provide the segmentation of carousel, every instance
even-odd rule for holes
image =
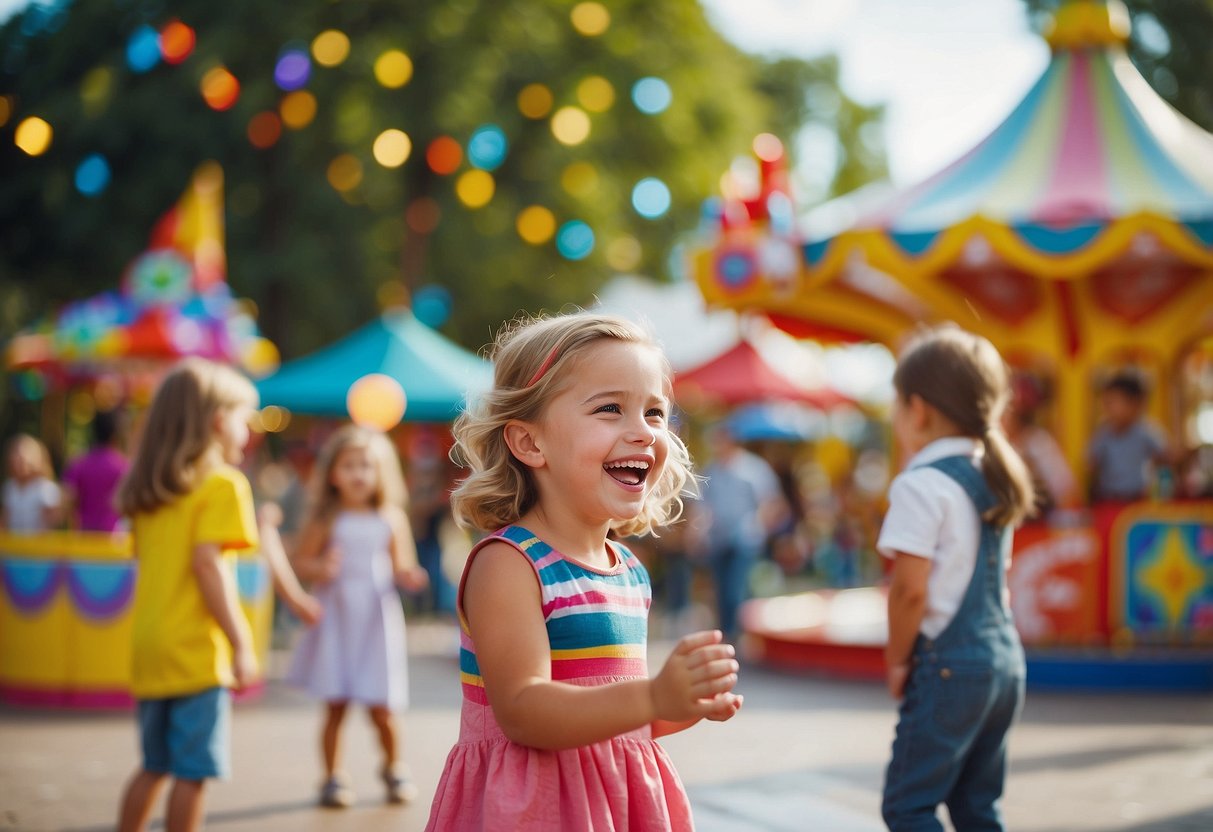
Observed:
[[[259,335],[250,308],[233,298],[227,285],[223,233],[223,178],[218,164],[200,167],[183,197],[155,226],[148,248],[131,263],[119,290],[70,304],[44,326],[18,336],[9,346],[5,362],[20,384],[43,393],[44,435],[61,434],[64,414],[86,423],[93,412],[147,401],[163,373],[179,358],[192,354],[230,363],[256,375],[278,364],[275,346]],[[125,707],[132,702],[129,690],[131,608],[137,571],[127,533],[50,532],[28,535],[0,533],[0,700],[17,704],[81,707]],[[251,626],[261,668],[268,655],[273,598],[267,566],[259,557],[241,557],[236,571],[240,601]]]
[[[1063,4],[1046,36],[1053,56],[1044,72],[1004,121],[971,151],[926,180],[877,201],[844,197],[840,202],[854,217],[832,233],[804,238],[794,224],[780,147],[768,136],[754,145],[763,179],[758,194],[722,199],[710,233],[692,257],[695,278],[708,305],[763,314],[793,335],[825,341],[874,341],[893,349],[922,322],[951,321],[991,339],[1019,376],[1052,394],[1039,402],[1038,423],[1052,434],[1082,493],[1087,492],[1085,449],[1098,420],[1098,390],[1112,372],[1130,367],[1149,381],[1148,415],[1196,460],[1213,442],[1213,138],[1158,98],[1123,51],[1129,32],[1128,14],[1120,4],[1075,0]],[[1010,584],[1016,621],[1029,651],[1029,684],[1037,687],[1213,690],[1213,498],[1207,471],[1176,466],[1160,475],[1151,498],[1123,505],[1073,501],[1017,532]],[[773,664],[881,678],[885,604],[880,588],[819,592],[754,601],[745,612],[751,649]]]

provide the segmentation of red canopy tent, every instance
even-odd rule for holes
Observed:
[[[674,382],[675,394],[680,404],[691,409],[700,404],[712,404],[730,407],[747,403],[778,400],[800,402],[824,409],[847,403],[853,403],[851,399],[830,388],[807,388],[797,384],[773,368],[748,341],[743,339],[722,354],[696,367],[676,374]]]

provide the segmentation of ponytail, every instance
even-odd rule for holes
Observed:
[[[984,519],[1000,527],[1015,526],[1034,510],[1035,490],[1028,467],[999,426],[1002,414],[1010,398],[1009,375],[1005,364],[994,346],[986,339],[955,327],[946,325],[922,331],[907,347],[899,359],[893,378],[894,386],[903,401],[917,395],[950,421],[961,435],[981,439],[984,449],[981,471],[996,499],[996,505],[985,514]]]
[[[985,430],[982,436],[984,451],[981,466],[982,474],[996,498],[996,504],[984,514],[983,519],[1001,528],[1016,526],[1034,512],[1036,495],[1034,485],[1028,467],[1010,443],[1004,432],[998,426]]]

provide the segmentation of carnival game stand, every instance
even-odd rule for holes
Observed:
[[[33,535],[0,534],[0,701],[17,705],[87,708],[122,708],[132,704],[129,682],[132,603],[137,572],[128,535],[55,532]],[[252,626],[255,647],[261,668],[266,666],[272,618],[273,596],[267,566],[261,558],[241,557],[238,563],[237,578],[241,604]],[[261,686],[260,682],[244,692],[255,693]]]

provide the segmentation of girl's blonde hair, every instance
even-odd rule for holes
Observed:
[[[5,464],[8,465],[17,454],[27,455],[33,464],[35,478],[53,479],[55,477],[51,456],[47,447],[41,440],[31,434],[23,433],[17,433],[9,441],[5,450]]]
[[[222,410],[243,406],[255,408],[260,398],[249,379],[229,367],[199,358],[188,358],[178,364],[161,382],[150,407],[128,472],[120,484],[115,501],[120,512],[127,515],[151,511],[168,504],[194,489],[211,469],[222,461],[216,433],[216,417]]]
[[[1032,512],[1035,500],[1033,483],[1027,466],[1008,440],[1001,426],[1001,417],[1011,397],[1008,369],[996,349],[987,339],[950,325],[923,331],[910,342],[898,362],[892,381],[902,402],[916,395],[952,422],[963,435],[982,440],[984,448],[982,472],[996,499],[996,504],[983,518],[1001,527],[1017,525]]]
[[[330,523],[340,508],[340,494],[332,482],[332,471],[341,454],[350,449],[364,449],[374,462],[378,474],[376,487],[371,499],[373,508],[391,507],[404,508],[406,504],[406,489],[398,455],[388,439],[383,433],[353,424],[349,424],[340,428],[331,435],[321,448],[310,486],[309,514],[312,519],[324,523]]]
[[[494,387],[457,419],[453,427],[455,442],[450,454],[453,462],[472,471],[451,494],[452,514],[461,525],[489,531],[514,523],[538,503],[537,485],[528,467],[513,457],[504,437],[504,428],[511,420],[536,421],[554,397],[566,388],[571,371],[589,369],[579,361],[594,346],[608,339],[649,347],[660,355],[666,380],[666,396],[670,396],[670,368],[656,341],[640,327],[625,319],[608,315],[580,312],[552,317],[524,317],[507,324],[498,334],[490,356],[494,364]],[[681,439],[667,428],[670,450],[663,473],[647,497],[644,508],[636,517],[614,523],[611,527],[622,536],[645,534],[677,519],[682,512],[682,493],[695,494],[690,455]]]

